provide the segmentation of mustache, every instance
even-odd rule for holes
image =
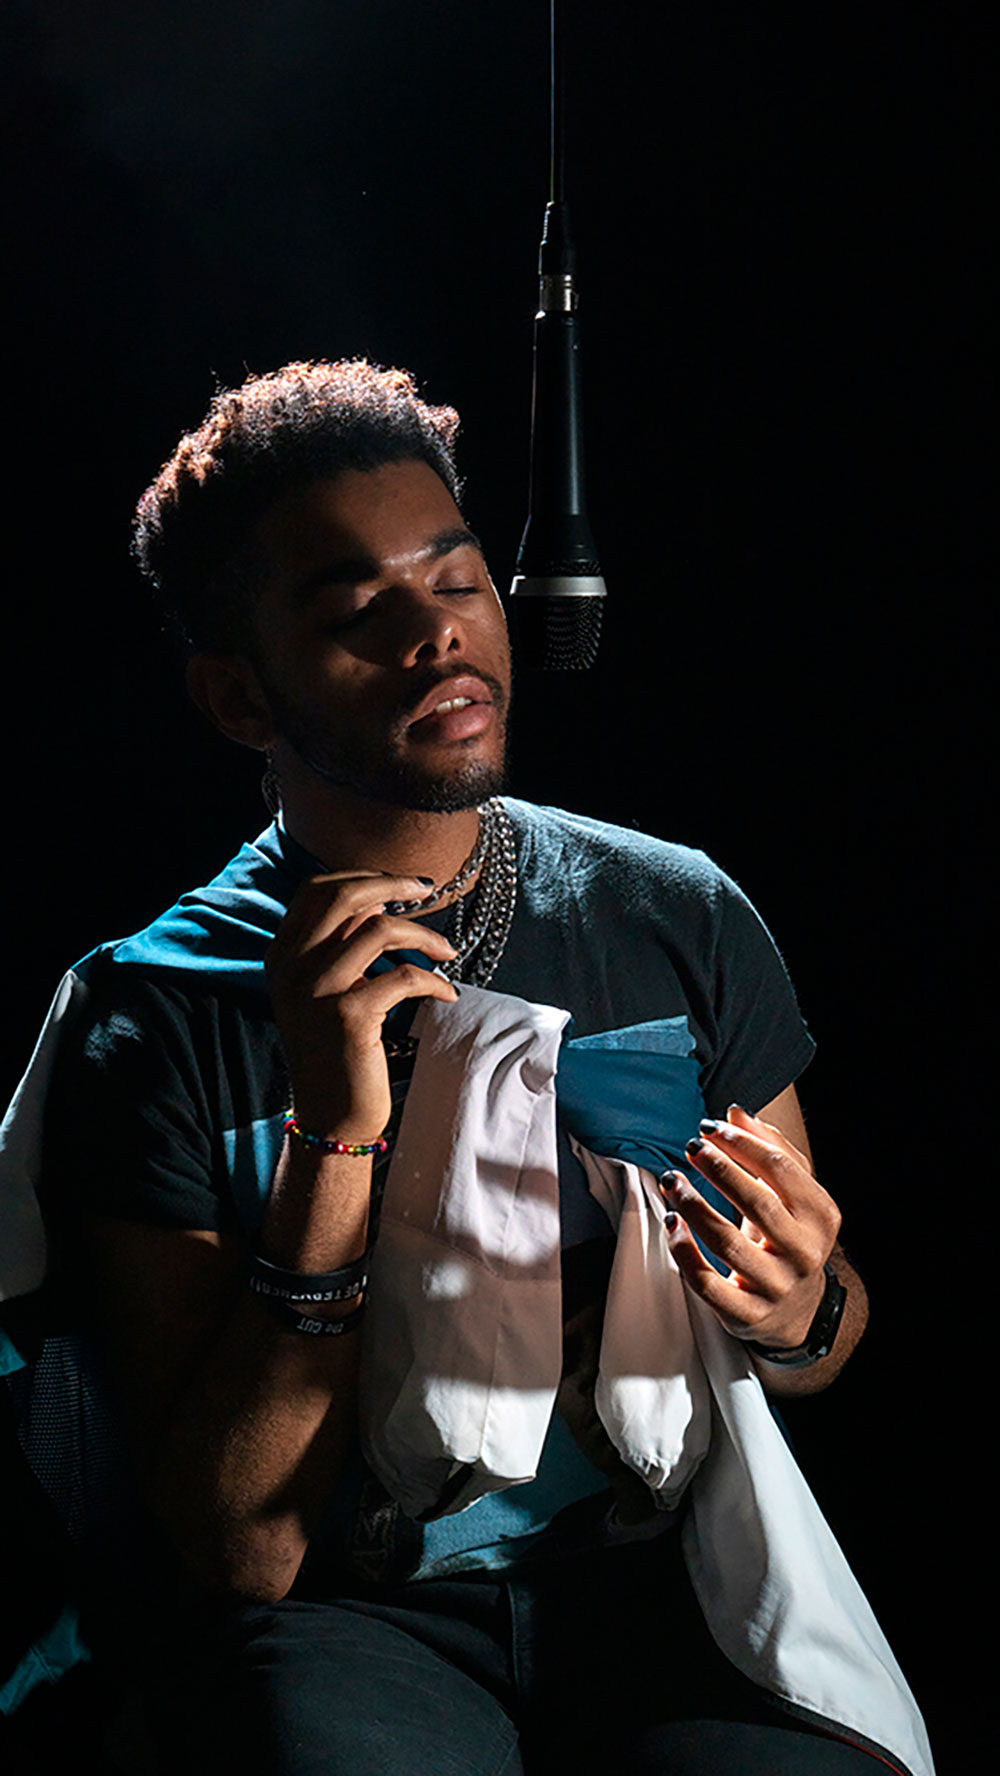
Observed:
[[[429,668],[409,685],[405,699],[401,699],[391,713],[393,723],[406,723],[429,694],[452,679],[462,677],[472,677],[481,681],[490,692],[493,703],[501,715],[505,712],[508,700],[508,694],[503,684],[491,673],[466,660],[450,664],[447,668]]]

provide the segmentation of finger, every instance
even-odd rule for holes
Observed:
[[[727,1174],[741,1193],[736,1205],[767,1232],[780,1231],[781,1223],[776,1201],[795,1219],[828,1224],[836,1214],[835,1205],[800,1154],[775,1131],[763,1135],[705,1118],[699,1127],[699,1140],[685,1149],[694,1164],[729,1194],[716,1165],[716,1158],[735,1164],[738,1170]],[[760,1220],[755,1202],[770,1219]],[[750,1176],[750,1187],[743,1186],[741,1174]]]
[[[442,976],[413,964],[403,964],[370,980],[360,980],[344,995],[342,1004],[345,1016],[350,1022],[356,1016],[360,1022],[369,1023],[379,1030],[382,1020],[393,1007],[407,999],[418,997],[433,997],[447,1003],[453,1003],[460,997],[457,988]]]
[[[747,1157],[741,1165],[735,1156],[722,1148],[720,1136],[706,1134],[686,1143],[685,1155],[690,1164],[719,1189],[740,1213],[762,1231],[766,1239],[780,1245],[795,1237],[795,1219],[771,1182],[758,1174],[758,1162]]]
[[[284,954],[311,947],[337,931],[356,915],[368,916],[382,910],[387,900],[426,898],[432,891],[434,882],[413,877],[389,876],[380,873],[334,872],[310,878],[298,888],[282,921],[270,950]]]
[[[713,1208],[692,1183],[677,1172],[669,1172],[660,1181],[661,1194],[668,1209],[680,1214],[709,1250],[745,1282],[769,1301],[777,1299],[795,1279],[798,1270],[782,1254],[748,1239],[744,1231]]]
[[[364,907],[346,920],[339,934],[345,941],[371,917],[382,912],[393,918],[405,918],[409,926],[412,940],[409,947],[422,949],[426,946],[421,941],[423,934],[432,928],[412,914],[400,914],[397,909],[398,903],[389,901],[372,906]]]
[[[433,887],[413,878],[377,876],[372,878],[355,879],[333,889],[332,894],[323,879],[316,883],[317,892],[314,921],[302,931],[299,946],[302,952],[324,941],[328,936],[338,933],[345,937],[374,915],[383,913],[389,903],[400,901],[402,888],[409,888],[409,898],[427,898]],[[391,917],[400,918],[395,912]]]
[[[678,1217],[668,1233],[671,1252],[686,1285],[716,1313],[726,1330],[736,1337],[751,1336],[756,1327],[772,1310],[772,1303],[747,1286],[737,1275],[723,1276],[706,1260],[684,1222]]]
[[[839,1227],[839,1210],[812,1175],[797,1168],[799,1182],[794,1196],[784,1184],[782,1197],[766,1181],[751,1175],[706,1140],[688,1143],[686,1150],[687,1159],[729,1199],[745,1219],[765,1234],[759,1250],[781,1254],[800,1278],[825,1263]]]
[[[811,1154],[800,1149],[782,1129],[759,1117],[753,1117],[740,1106],[734,1104],[729,1106],[726,1123],[717,1125],[721,1145],[733,1149],[737,1143],[732,1130],[742,1128],[748,1133],[763,1139],[772,1155],[781,1150],[800,1168],[798,1179],[800,1189],[794,1193],[790,1190],[783,1192],[786,1205],[793,1217],[807,1225],[818,1229],[823,1247],[822,1258],[824,1262],[835,1245],[842,1218],[838,1204],[822,1187],[816,1177]],[[787,1181],[795,1175],[790,1170],[779,1167]],[[781,1187],[780,1178],[772,1177],[771,1182]]]
[[[415,937],[413,923],[382,914],[369,918],[346,943],[339,933],[310,948],[297,961],[295,978],[315,996],[347,991],[362,977],[379,957],[403,950],[417,950],[440,963],[455,959],[457,952],[449,940],[440,933],[420,931]]]
[[[783,1130],[759,1117],[753,1116],[741,1106],[734,1103],[727,1108],[727,1118],[730,1125],[746,1129],[753,1133],[763,1134],[764,1138],[778,1143],[798,1161],[810,1174],[813,1170],[810,1154],[803,1153]]]

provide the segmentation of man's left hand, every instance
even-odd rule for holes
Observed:
[[[702,1121],[697,1139],[687,1146],[687,1160],[729,1200],[742,1217],[738,1226],[710,1206],[691,1182],[673,1171],[660,1182],[666,1208],[678,1217],[667,1231],[676,1263],[690,1288],[713,1308],[727,1331],[739,1339],[755,1341],[771,1348],[794,1349],[805,1341],[825,1290],[824,1266],[835,1246],[841,1218],[837,1205],[816,1179],[808,1158],[780,1129],[732,1105],[725,1123]],[[707,1262],[692,1236],[692,1231],[731,1269],[724,1277]]]

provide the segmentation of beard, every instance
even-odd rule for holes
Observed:
[[[272,715],[282,737],[308,769],[335,788],[345,790],[357,797],[416,812],[448,814],[466,811],[505,791],[508,781],[508,748],[506,728],[507,694],[498,680],[477,668],[475,674],[490,688],[504,735],[502,756],[497,760],[458,756],[449,771],[435,770],[394,750],[391,742],[377,742],[353,730],[332,734],[329,722],[314,720],[272,683],[265,680],[257,667]],[[438,679],[432,679],[390,723],[390,732],[402,732],[408,716]]]

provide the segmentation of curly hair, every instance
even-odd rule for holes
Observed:
[[[131,549],[141,571],[153,582],[170,625],[190,649],[219,652],[252,647],[252,612],[256,585],[247,541],[254,520],[284,492],[346,469],[367,471],[398,461],[422,460],[435,469],[457,502],[462,491],[453,453],[460,418],[451,406],[432,407],[419,398],[412,374],[396,367],[388,369],[360,360],[293,362],[272,373],[251,376],[238,388],[218,391],[200,428],[185,435],[137,504]]]

